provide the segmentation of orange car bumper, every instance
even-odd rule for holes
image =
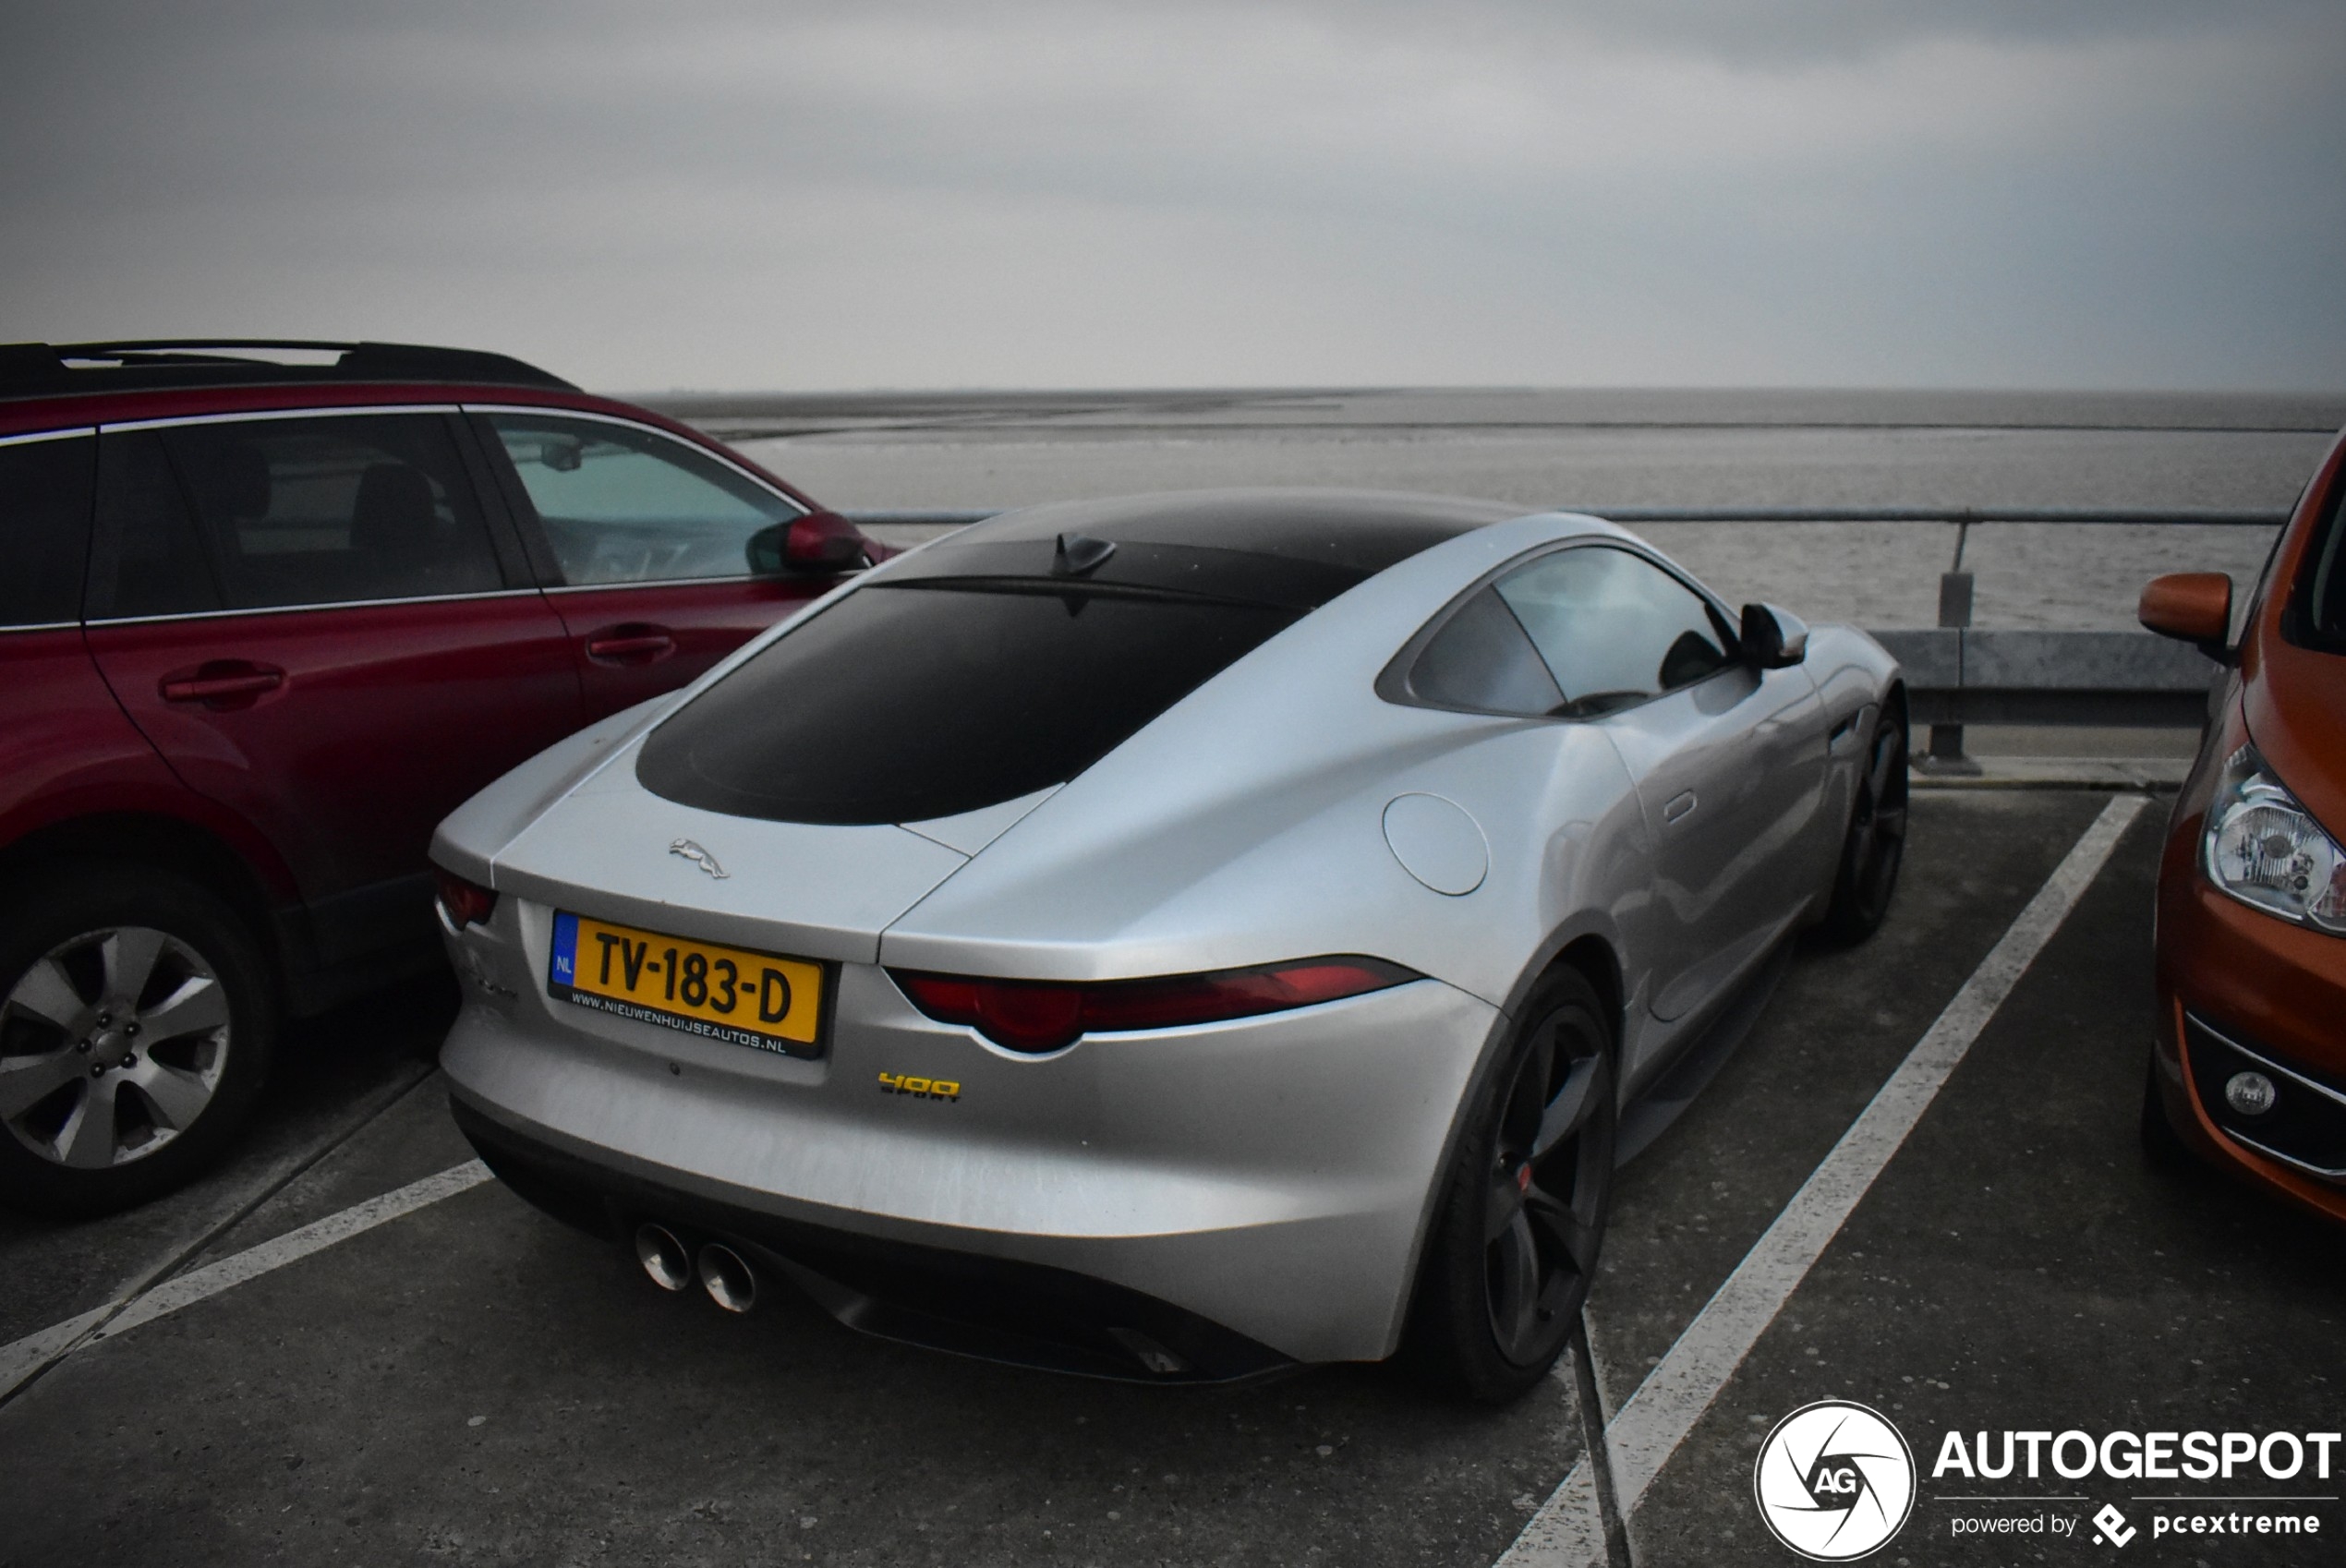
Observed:
[[[2215,889],[2197,868],[2198,819],[2195,814],[2170,840],[2160,879],[2158,937],[2158,1082],[2172,1125],[2201,1157],[2336,1221],[2346,1224],[2346,1174],[2326,1178],[2320,1169],[2346,1168],[2346,939],[2293,924],[2240,903]],[[2228,1076],[2245,1067],[2266,1072],[2281,1089],[2276,1111],[2247,1118],[2225,1106],[2221,1097]]]

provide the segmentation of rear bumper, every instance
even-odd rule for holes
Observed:
[[[845,1325],[876,1335],[983,1358],[1087,1376],[1155,1382],[1222,1382],[1272,1376],[1297,1365],[1286,1357],[1173,1304],[1064,1270],[878,1238],[789,1219],[610,1169],[531,1139],[456,1101],[451,1106],[460,1128],[498,1178],[543,1212],[606,1239],[623,1240],[642,1223],[655,1222],[693,1241],[720,1240],[756,1261],[768,1275],[789,1280]]]
[[[490,929],[469,928],[455,945],[471,993],[441,1055],[460,1115],[494,1167],[553,1172],[600,1207],[697,1224],[757,1244],[840,1284],[862,1278],[840,1261],[842,1238],[949,1259],[944,1273],[970,1281],[979,1262],[1143,1298],[1247,1343],[1277,1363],[1383,1358],[1397,1346],[1421,1242],[1466,1089],[1505,1020],[1479,998],[1431,980],[1288,1012],[1191,1029],[1088,1037],[1052,1056],[1020,1056],[918,1014],[876,966],[841,965],[828,1054],[813,1061],[747,1049],[555,1001],[531,978],[544,963],[534,907],[503,899]],[[959,1097],[947,1101],[884,1092],[883,1076],[951,1081]],[[1194,1359],[1244,1376],[1264,1367],[1227,1347]],[[916,1297],[862,1287],[873,1302],[929,1310]],[[1064,1366],[1064,1357],[1005,1354],[1005,1358]]]

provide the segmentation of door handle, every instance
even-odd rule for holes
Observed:
[[[286,677],[283,669],[239,659],[210,660],[192,669],[177,670],[163,677],[158,687],[163,701],[179,704],[200,703],[217,711],[248,706],[263,694],[284,686]]]
[[[663,659],[675,652],[674,637],[666,627],[647,623],[622,623],[589,633],[584,645],[587,657],[599,662],[624,665],[647,665]]]
[[[1683,792],[1670,801],[1663,810],[1665,822],[1674,824],[1684,819],[1695,810],[1699,802],[1695,793],[1690,790]]]

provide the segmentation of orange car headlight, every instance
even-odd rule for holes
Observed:
[[[2207,814],[2202,860],[2207,877],[2224,893],[2276,916],[2333,934],[2346,935],[2346,851],[2268,770],[2251,747],[2243,745],[2229,758]]]

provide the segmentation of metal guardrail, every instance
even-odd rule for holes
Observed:
[[[861,526],[921,525],[955,526],[979,522],[1010,509],[868,509],[842,511],[840,514]]]
[[[2103,525],[2199,525],[2279,528],[2289,520],[2288,510],[2006,508],[1957,509],[1897,507],[1763,507],[1691,508],[1646,506],[1566,507],[1554,509],[1579,513],[1627,525],[1642,523],[1868,523],[1966,525],[2050,524]],[[853,521],[881,525],[954,525],[973,523],[1000,513],[1005,508],[862,509],[843,513]]]
[[[1905,668],[1913,721],[1930,726],[1929,761],[1945,769],[1964,769],[1963,729],[1969,724],[2198,728],[2205,722],[2210,690],[2221,669],[2196,649],[2148,633],[1972,628],[1973,577],[1962,565],[1972,525],[2023,525],[2263,527],[2278,529],[2289,520],[2287,510],[2013,508],[1623,507],[1568,508],[1626,525],[1659,523],[1937,524],[1957,528],[1953,562],[1941,577],[1938,627],[1870,632]],[[859,525],[950,526],[982,521],[1000,509],[891,509],[848,513]]]
[[[2125,525],[2281,526],[2291,514],[2285,510],[2163,509],[2152,512],[2140,509],[1885,508],[1688,508],[1626,506],[1611,508],[1562,508],[1557,510],[1579,511],[1622,524],[1697,522],[1941,524],[1959,526],[1979,524],[2035,524]]]
[[[2205,722],[2210,688],[2221,669],[2194,647],[2144,632],[2040,631],[1949,627],[1923,629],[1878,629],[1871,633],[1905,668],[1913,721],[1933,727],[1934,754],[1947,761],[1961,754],[1961,728],[1967,724],[2198,728]],[[1943,727],[1957,730],[1952,738],[1936,733]]]

